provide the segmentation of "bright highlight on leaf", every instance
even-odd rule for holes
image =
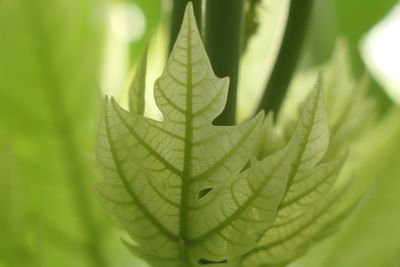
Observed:
[[[250,121],[234,126],[215,126],[211,123],[222,111],[226,102],[229,79],[215,77],[197,30],[191,3],[186,10],[181,30],[163,74],[155,83],[155,100],[164,116],[165,121],[156,121],[143,117],[144,86],[146,63],[142,63],[131,89],[129,112],[120,107],[114,99],[105,98],[97,142],[97,156],[105,177],[96,189],[101,200],[131,236],[132,242],[124,241],[132,252],[155,266],[196,266],[208,262],[230,262],[234,257],[247,266],[276,262],[267,256],[277,250],[279,263],[287,260],[288,253],[280,252],[289,245],[297,256],[298,244],[308,242],[309,238],[301,234],[300,241],[292,242],[296,235],[320,218],[320,213],[326,210],[340,193],[333,192],[322,202],[310,209],[306,209],[330,191],[344,160],[318,164],[327,149],[329,137],[321,78],[320,77],[291,140],[279,151],[260,161],[254,160],[255,147],[258,143],[263,114],[259,114]],[[253,158],[250,168],[246,165]]]

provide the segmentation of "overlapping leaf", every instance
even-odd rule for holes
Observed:
[[[274,224],[267,233],[263,236],[258,245],[254,250],[242,257],[242,266],[258,266],[262,265],[271,266],[283,266],[303,255],[310,246],[336,231],[345,218],[351,213],[357,203],[352,204],[345,208],[340,207],[340,201],[346,191],[348,184],[334,190],[322,198],[316,204],[311,206],[303,212],[295,215],[290,218],[282,219]]]
[[[272,227],[259,239],[256,249],[246,254],[242,259],[243,266],[256,266],[261,264],[281,266],[302,255],[310,245],[316,240],[323,237],[340,223],[346,212],[336,210],[337,203],[347,184],[339,189],[332,190],[345,158],[317,164],[327,151],[329,135],[328,126],[324,104],[323,95],[315,95],[320,90],[316,89],[305,108],[300,124],[304,125],[303,129],[298,126],[295,132],[294,136],[298,135],[300,131],[307,136],[306,142],[302,144],[289,176],[288,189],[279,209],[278,215]],[[311,118],[312,124],[304,124],[304,117],[307,113]],[[319,80],[316,87],[322,88],[321,80]]]
[[[144,98],[146,84],[147,62],[148,47],[146,47],[145,52],[137,69],[135,77],[133,79],[129,89],[129,107],[130,111],[136,114],[140,115],[144,115],[145,101],[145,96]]]
[[[249,159],[256,141],[262,118],[261,114],[249,122],[233,127],[220,127],[212,126],[211,122],[222,110],[225,104],[228,85],[228,78],[219,79],[213,74],[195,25],[192,10],[188,8],[181,31],[165,71],[161,78],[155,82],[155,99],[165,117],[165,121],[154,121],[124,110],[113,100],[105,102],[99,132],[97,149],[98,158],[104,170],[105,179],[98,187],[99,194],[107,207],[109,207],[137,244],[135,251],[157,265],[174,266],[188,261],[190,249],[186,243],[208,230],[191,219],[191,210],[199,206],[197,196],[201,190],[216,187],[229,177],[237,175]],[[194,262],[198,259],[189,259]]]
[[[126,242],[133,252],[155,266],[194,266],[204,262],[229,260],[253,249],[261,235],[273,224],[280,206],[280,214],[289,210],[295,204],[300,205],[306,200],[312,202],[315,197],[310,191],[322,190],[332,183],[340,163],[336,162],[318,166],[316,172],[311,172],[325,153],[328,142],[328,133],[321,78],[319,80],[292,138],[281,150],[243,170],[254,152],[263,117],[262,113],[248,122],[235,126],[213,126],[212,122],[223,109],[227,97],[228,78],[220,79],[214,75],[200,38],[193,15],[193,11],[189,3],[181,30],[163,75],[155,83],[155,101],[165,117],[165,121],[155,121],[144,117],[132,107],[132,112],[125,111],[113,100],[105,99],[99,130],[97,149],[98,160],[103,168],[105,180],[96,187],[101,199],[132,237],[134,244]],[[286,199],[281,203],[286,192]]]

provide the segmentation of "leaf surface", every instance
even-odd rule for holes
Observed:
[[[223,110],[226,100],[229,80],[217,78],[213,72],[197,29],[192,8],[190,3],[186,11],[181,30],[164,72],[155,83],[155,101],[166,119],[157,121],[146,118],[135,112],[129,112],[120,107],[115,100],[106,98],[100,123],[97,146],[97,156],[106,178],[96,187],[100,198],[131,236],[134,243],[124,241],[133,252],[155,266],[196,266],[204,262],[224,262],[248,252],[255,247],[259,238],[273,223],[286,193],[285,203],[291,207],[293,202],[298,204],[306,198],[316,198],[309,191],[322,189],[330,185],[336,173],[337,162],[318,167],[318,173],[310,173],[323,156],[327,148],[329,135],[323,98],[322,81],[320,77],[292,138],[285,147],[268,157],[259,161],[253,159],[250,168],[246,165],[254,154],[263,118],[262,112],[251,120],[236,126],[215,126],[211,123]],[[297,187],[301,190],[290,190]]]
[[[193,220],[192,210],[198,209],[199,204],[198,195],[203,189],[219,187],[222,182],[232,176],[237,176],[252,155],[263,116],[261,113],[251,121],[233,127],[213,126],[212,121],[222,110],[225,105],[229,78],[220,79],[215,76],[205,52],[195,22],[190,5],[187,10],[180,33],[164,73],[155,83],[155,101],[165,117],[165,121],[155,121],[124,110],[113,100],[105,100],[98,136],[97,151],[98,160],[103,167],[105,180],[97,186],[98,193],[105,205],[109,208],[132,237],[136,244],[130,246],[135,252],[155,265],[176,266],[190,262],[194,264],[200,259],[192,255],[189,241],[207,230]]]
[[[257,266],[261,265],[274,266],[283,266],[303,255],[310,246],[331,234],[335,232],[346,217],[351,213],[358,202],[352,204],[343,209],[339,204],[346,190],[347,184],[330,192],[316,204],[311,206],[302,213],[287,220],[281,220],[275,223],[265,235],[261,239],[256,249],[246,255],[242,259],[242,266]]]
[[[337,178],[342,168],[345,157],[324,163],[319,163],[327,151],[329,138],[329,131],[322,87],[322,80],[320,76],[310,99],[306,105],[293,137],[303,136],[305,142],[299,142],[300,147],[289,176],[286,194],[280,205],[277,217],[273,225],[260,237],[256,248],[242,257],[242,266],[257,266],[263,264],[270,266],[282,266],[302,255],[312,243],[324,237],[335,229],[349,212],[336,210],[337,204],[348,184],[337,189],[333,189]]]
[[[135,74],[129,89],[129,107],[130,111],[136,114],[140,115],[144,115],[145,101],[146,76],[147,68],[148,45],[147,46]]]

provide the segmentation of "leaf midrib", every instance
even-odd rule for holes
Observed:
[[[186,85],[187,92],[186,97],[185,126],[184,155],[183,169],[181,183],[182,183],[181,190],[181,194],[179,214],[180,214],[179,229],[179,236],[182,241],[183,246],[181,247],[180,252],[182,263],[190,263],[189,258],[188,251],[185,246],[187,241],[188,229],[187,221],[188,217],[188,206],[189,182],[191,174],[192,149],[193,135],[192,99],[193,95],[192,72],[192,47],[191,49],[192,41],[192,33],[191,24],[192,16],[191,12],[188,12],[187,39],[187,62]]]
[[[316,116],[318,105],[320,101],[321,95],[320,97],[322,87],[320,79],[317,84],[317,93],[315,97],[317,98],[315,101],[313,108],[311,112],[311,127],[307,126],[306,131],[306,136],[304,144],[300,143],[300,152],[295,162],[289,175],[288,182],[286,188],[286,189],[285,196],[293,182],[294,179],[301,164],[301,162],[302,158],[307,146],[312,130],[314,126],[314,121]],[[304,122],[299,122],[302,123]]]

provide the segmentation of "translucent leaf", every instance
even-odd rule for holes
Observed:
[[[100,199],[132,237],[133,242],[125,242],[132,252],[156,266],[196,266],[203,263],[228,262],[254,248],[260,235],[274,223],[281,202],[291,185],[296,183],[303,185],[303,174],[312,169],[322,157],[326,150],[328,142],[328,133],[321,77],[316,86],[292,138],[285,147],[267,158],[247,164],[253,155],[258,140],[263,117],[262,112],[251,120],[237,126],[213,126],[212,122],[223,109],[226,101],[228,86],[228,78],[219,79],[214,75],[197,30],[192,8],[189,3],[181,30],[163,75],[155,82],[155,100],[164,116],[165,121],[155,121],[123,109],[112,99],[106,98],[100,123],[97,146],[97,156],[106,178],[96,187]],[[305,183],[302,195],[312,188]]]
[[[343,189],[331,191],[343,165],[345,158],[318,164],[327,150],[329,137],[328,126],[322,93],[318,96],[315,89],[311,98],[306,106],[301,119],[294,135],[306,135],[305,142],[300,144],[300,150],[289,175],[289,180],[286,194],[279,208],[277,218],[271,228],[259,238],[256,249],[244,256],[243,261],[243,266],[253,266],[262,264],[271,265],[281,265],[289,262],[304,253],[308,247],[318,238],[322,238],[323,233],[329,231],[329,227],[340,214],[333,212],[331,208],[342,194]],[[309,125],[304,122],[304,117],[309,117],[313,124]],[[317,88],[322,87],[321,78],[318,79]]]
[[[205,230],[193,223],[190,218],[190,208],[198,205],[198,193],[204,189],[217,187],[226,179],[239,173],[252,155],[263,116],[261,114],[249,122],[234,127],[214,126],[210,123],[222,110],[225,104],[228,86],[228,78],[218,79],[213,73],[194,22],[193,13],[189,4],[180,34],[163,75],[155,83],[155,93],[156,103],[164,115],[166,121],[156,121],[125,111],[113,100],[105,100],[99,131],[97,147],[98,160],[103,167],[105,179],[97,188],[98,193],[105,205],[109,208],[132,237],[136,243],[130,246],[137,253],[156,265],[169,266],[178,266],[179,262],[188,262],[190,248],[187,243],[192,236]],[[189,259],[195,263],[200,259]]]
[[[343,40],[338,40],[335,50],[329,62],[323,67],[326,73],[327,110],[332,137],[332,144],[330,154],[334,154],[340,148],[346,147],[349,143],[361,134],[374,116],[375,102],[376,101],[366,95],[367,90],[370,86],[370,77],[366,73],[360,81],[355,80],[351,72],[351,64],[348,46]]]
[[[261,138],[260,137],[260,142],[257,147],[257,158],[261,159],[272,154],[277,151],[284,147],[285,143],[286,145],[284,138],[278,133],[277,129],[274,124],[273,118],[273,114],[271,111],[266,117],[263,124]]]
[[[326,106],[330,136],[330,142],[329,151],[324,155],[324,160],[330,160],[335,158],[346,149],[357,139],[366,132],[376,116],[376,100],[367,94],[372,79],[366,73],[361,80],[357,80],[352,73],[351,62],[348,48],[344,40],[339,39],[330,60],[317,68],[309,70],[300,71],[295,77],[283,104],[278,121],[278,129],[282,132],[282,136],[287,140],[292,134],[295,123],[300,115],[305,102],[305,99],[308,94],[307,88],[314,82],[314,74],[318,69],[322,69],[324,76],[324,89],[326,97]]]
[[[214,190],[201,200],[205,206],[198,210],[198,224],[204,224],[204,228],[210,229],[192,242],[208,248],[207,258],[215,260],[221,258],[221,248],[226,247],[224,253],[231,257],[237,256],[253,247],[260,232],[264,231],[274,222],[277,210],[287,186],[287,181],[293,180],[292,173],[298,173],[321,158],[326,148],[327,140],[326,116],[324,110],[322,85],[320,78],[292,139],[285,148],[265,159],[252,164],[251,168],[242,173],[237,177],[232,177],[220,188]]]
[[[147,64],[148,46],[146,49],[137,69],[134,77],[129,89],[129,107],[130,111],[136,114],[140,115],[144,115],[145,102],[145,98],[146,76]]]
[[[291,219],[284,222],[276,223],[270,229],[262,238],[259,242],[258,247],[243,257],[242,266],[257,266],[261,265],[274,266],[283,266],[303,255],[310,246],[336,231],[345,218],[349,215],[358,203],[358,201],[351,205],[349,205],[345,208],[340,208],[341,199],[346,190],[347,184],[329,193],[319,202],[312,206],[303,213],[296,216]]]

